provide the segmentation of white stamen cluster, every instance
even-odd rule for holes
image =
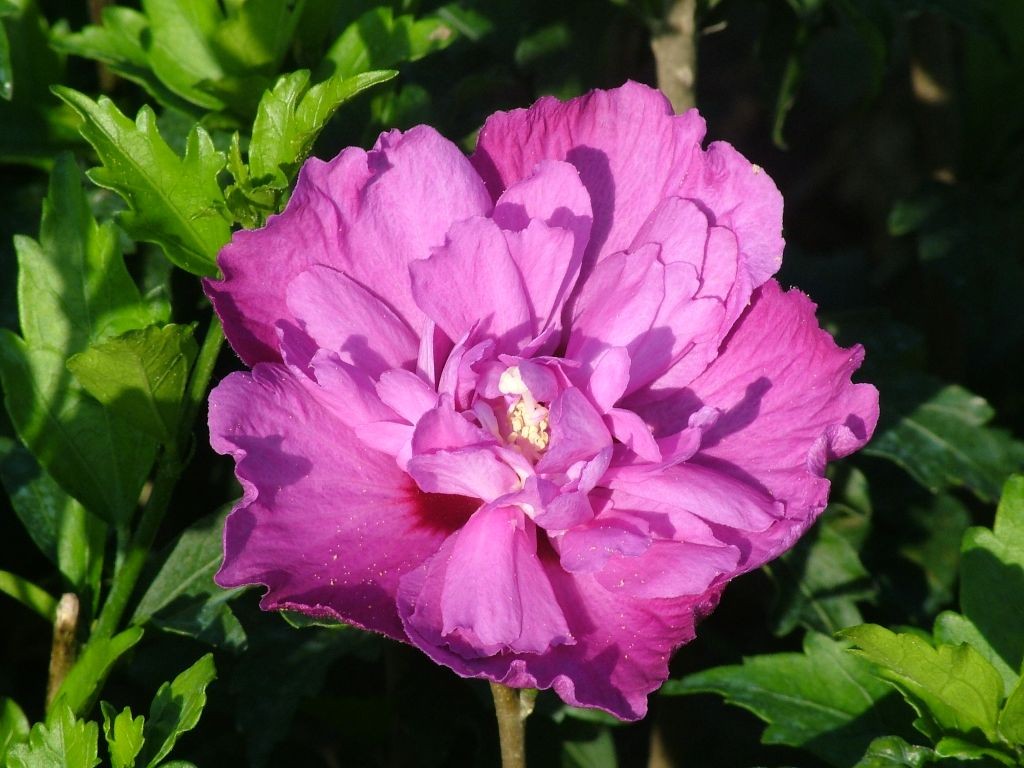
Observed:
[[[546,449],[550,440],[548,417],[549,410],[537,401],[523,380],[518,366],[511,366],[503,372],[499,380],[498,389],[504,394],[518,398],[510,407],[508,414],[511,431],[508,439],[511,443],[523,440],[539,451]]]

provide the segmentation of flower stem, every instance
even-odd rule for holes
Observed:
[[[491,681],[490,686],[494,702],[499,733],[502,761],[502,768],[526,768],[525,747],[525,721],[533,709],[533,703],[537,692],[526,688],[522,690],[508,687]]]
[[[185,464],[180,446],[188,444],[196,415],[205,397],[213,369],[224,340],[223,330],[219,317],[214,315],[196,360],[183,403],[180,434],[175,443],[165,446],[159,461],[150,496],[112,583],[112,587],[93,631],[94,637],[110,637],[115,633],[131,597]]]

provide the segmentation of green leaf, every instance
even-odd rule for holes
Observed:
[[[157,77],[172,91],[188,101],[209,110],[222,110],[225,102],[198,86],[199,83],[223,80],[227,75],[209,41],[216,30],[220,15],[216,0],[195,0],[189,3],[176,0],[145,0],[143,8],[150,25],[149,63]]]
[[[714,692],[723,695],[729,703],[748,709],[769,724],[762,737],[762,743],[788,745],[805,749],[834,765],[851,765],[862,755],[870,742],[880,733],[893,733],[902,719],[902,706],[886,685],[873,674],[870,665],[846,652],[844,645],[816,632],[808,632],[804,640],[804,652],[775,654],[745,658],[742,665],[717,667],[666,683],[661,690],[666,695]]]
[[[153,701],[144,731],[145,743],[137,761],[138,765],[151,768],[159,763],[169,754],[180,736],[196,726],[206,703],[206,688],[217,676],[212,654],[206,654],[170,682],[161,685]]]
[[[954,496],[945,492],[930,497],[925,505],[911,505],[906,512],[906,516],[920,533],[900,547],[900,553],[921,568],[929,590],[922,609],[927,615],[952,602],[959,573],[961,541],[971,520],[969,510]]]
[[[562,741],[562,768],[617,768],[618,764],[614,740],[611,731],[608,727],[591,727],[580,733],[573,734]]]
[[[85,646],[82,653],[60,687],[49,709],[50,713],[58,711],[67,705],[76,715],[88,713],[103,684],[114,665],[122,655],[137,644],[143,633],[142,628],[132,627],[110,638],[93,637]]]
[[[190,368],[198,350],[190,327],[172,324],[162,327],[150,326],[142,330],[130,331],[108,341],[92,346],[68,360],[68,367],[85,390],[98,400],[112,413],[165,444],[175,444],[178,437],[180,411]]]
[[[932,749],[911,744],[899,737],[893,736],[878,737],[872,741],[862,759],[856,764],[855,768],[922,768],[937,762],[939,758]]]
[[[133,718],[131,709],[127,707],[118,714],[112,706],[105,701],[100,703],[103,716],[103,731],[108,747],[112,768],[134,768],[136,758],[144,744],[143,731],[145,719],[142,715]]]
[[[425,18],[417,20],[411,14],[394,17],[391,7],[378,7],[368,11],[347,27],[327,52],[324,63],[333,65],[333,74],[345,78],[366,72],[388,68],[401,62],[417,60],[454,42],[457,34],[454,28],[440,18]]]
[[[103,62],[116,74],[139,85],[161,105],[187,111],[193,108],[190,103],[176,94],[164,85],[151,69],[144,41],[150,37],[149,23],[144,14],[134,9],[121,6],[108,6],[103,8],[101,16],[102,25],[89,25],[77,33],[55,31],[51,46],[63,53]]]
[[[5,26],[0,20],[0,97],[7,101],[12,99],[14,86],[9,43]],[[0,19],[8,15],[12,15],[18,8],[5,0],[0,3]]]
[[[780,635],[789,634],[798,624],[830,635],[842,628],[862,623],[862,618],[856,602],[872,598],[875,593],[870,577],[860,560],[857,551],[846,536],[838,531],[851,517],[866,526],[868,520],[863,516],[846,514],[833,505],[792,550],[767,567],[780,590],[773,620],[773,632]]]
[[[991,765],[992,759],[1006,766],[1015,766],[1019,765],[1010,754],[1001,750],[980,745],[955,736],[945,736],[939,740],[935,747],[936,754],[943,758],[954,758],[964,761],[972,761],[985,760],[985,765]]]
[[[33,611],[47,622],[52,622],[56,610],[57,600],[46,591],[24,578],[0,569],[0,593],[5,593]]]
[[[272,75],[277,72],[290,43],[300,16],[302,3],[287,3],[280,0],[252,0],[222,4],[214,0],[144,0],[143,7],[150,24],[149,62],[156,76],[171,90],[190,102],[211,110],[221,110],[229,107],[247,119]]]
[[[4,759],[12,746],[27,740],[30,730],[29,722],[24,713],[14,700],[6,697],[0,697],[0,765],[5,765]]]
[[[864,452],[889,459],[906,469],[919,482],[934,493],[952,486],[965,486],[983,500],[994,500],[1009,474],[1024,463],[1024,445],[1012,439],[1006,432],[986,427],[995,413],[984,399],[957,385],[940,385],[925,377],[906,375],[882,390],[883,411],[886,420]]]
[[[98,756],[98,727],[96,723],[77,720],[70,707],[62,704],[55,709],[53,717],[46,723],[38,723],[32,727],[27,744],[16,745],[9,752],[7,765],[11,768],[92,768],[100,763]]]
[[[179,157],[160,136],[153,111],[144,105],[134,123],[122,113],[112,101],[103,96],[96,103],[82,93],[56,85],[53,90],[85,120],[80,129],[83,137],[93,146],[103,165],[90,171],[90,177],[97,185],[117,191],[127,202],[131,210],[122,215],[121,223],[135,239],[158,243],[174,264],[196,275],[216,274],[216,253],[230,238],[230,226],[219,213],[225,201],[216,177],[225,166],[225,156],[215,149],[208,133],[197,124],[188,136],[184,157]]]
[[[150,323],[150,311],[129,276],[119,252],[116,228],[110,223],[98,226],[90,213],[72,157],[62,156],[55,165],[44,205],[39,241],[17,236],[19,316],[23,338],[5,330],[0,331],[0,371],[7,408],[19,437],[51,476],[90,511],[109,521],[122,523],[131,516],[155,456],[156,442],[109,414],[83,392],[66,369],[66,359],[93,343]]]
[[[245,645],[247,635],[228,604],[241,590],[224,590],[214,583],[213,578],[223,558],[222,535],[224,520],[231,508],[230,504],[199,521],[183,532],[173,546],[142,598],[132,618],[132,624],[152,623],[164,630],[191,636],[213,645],[239,649]]]
[[[0,478],[16,514],[41,552],[57,566],[71,590],[81,595],[96,592],[101,575],[107,527],[101,520],[87,511],[48,475],[22,446],[5,438],[0,438]]]
[[[936,618],[933,633],[936,642],[950,645],[969,644],[976,650],[1000,673],[1004,683],[1004,691],[1008,694],[1016,684],[1019,676],[998,654],[978,628],[966,616],[950,611],[945,611]]]
[[[260,102],[254,123],[249,148],[249,172],[257,184],[262,177],[272,178],[274,185],[284,188],[290,184],[298,168],[308,155],[317,136],[337,109],[353,97],[373,86],[391,79],[398,73],[391,71],[364,72],[350,76],[336,75],[309,87],[310,72],[301,70],[281,77]]]
[[[279,612],[280,615],[288,625],[295,629],[306,629],[314,627],[331,630],[339,630],[350,629],[352,626],[326,617],[316,618],[297,612],[283,610]]]
[[[1024,475],[1017,475],[1007,481],[998,508],[993,529],[971,528],[964,537],[962,549],[961,610],[980,631],[990,645],[1009,668],[1018,672],[1024,662]]]
[[[17,0],[16,4],[7,3],[1,6],[11,12],[0,14],[0,34],[6,39],[9,64],[8,75],[11,86],[10,99],[0,99],[0,159],[4,162],[21,162],[49,168],[58,152],[78,145],[80,141],[70,120],[71,114],[54,100],[48,89],[52,83],[61,81],[65,77],[63,60],[49,45],[51,31],[35,0]]]
[[[880,676],[894,685],[921,716],[916,726],[935,741],[945,734],[960,734],[975,742],[980,736],[994,744],[997,738],[996,727],[1003,686],[1001,676],[984,657],[969,645],[933,647],[915,634],[897,634],[877,625],[868,624],[842,631],[840,636],[851,641],[858,649],[851,652],[878,666]]]
[[[1020,679],[1005,703],[999,717],[999,730],[1003,737],[1013,744],[1019,747],[1024,747],[1024,678]]]

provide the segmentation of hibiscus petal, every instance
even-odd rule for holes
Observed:
[[[475,497],[487,501],[491,501],[516,489],[519,484],[519,477],[492,449],[485,447],[472,447],[452,450],[442,450],[427,454],[415,454],[409,459],[406,470],[424,492]]]
[[[706,432],[701,449],[693,460],[741,481],[760,485],[785,506],[785,517],[792,522],[780,527],[762,541],[755,541],[755,563],[780,552],[811,524],[826,504],[829,483],[823,476],[825,462],[859,449],[871,436],[878,418],[878,392],[873,386],[849,381],[864,356],[860,346],[842,350],[817,323],[813,304],[799,291],[784,292],[771,280],[755,292],[752,305],[737,324],[721,354],[691,386],[696,398],[723,411],[717,422]]]
[[[729,545],[710,546],[686,542],[656,541],[639,556],[613,556],[596,575],[596,580],[612,592],[621,591],[635,598],[672,598],[686,596],[698,596],[706,592],[711,586],[735,575],[740,557],[739,550]]]
[[[550,406],[549,418],[550,443],[547,451],[536,465],[537,471],[541,473],[565,471],[574,463],[591,459],[611,444],[611,437],[600,416],[579,389],[571,388],[563,391]]]
[[[399,591],[399,612],[411,642],[439,664],[445,664],[462,676],[487,678],[514,687],[552,688],[569,705],[599,708],[627,721],[641,718],[647,713],[647,696],[667,679],[670,654],[679,646],[693,639],[695,624],[716,606],[722,588],[715,587],[699,597],[648,600],[604,588],[591,573],[569,574],[562,570],[553,554],[538,553],[538,560],[547,576],[575,643],[551,647],[544,653],[506,653],[478,658],[472,647],[440,632],[442,621],[435,576],[428,575],[426,566],[405,576]]]
[[[316,263],[340,269],[381,298],[413,328],[420,328],[424,318],[412,299],[407,270],[409,260],[427,257],[433,248],[441,246],[453,222],[489,213],[492,204],[484,185],[460,150],[432,129],[421,125],[403,134],[397,131],[382,135],[371,153],[352,147],[327,163],[311,158],[303,167],[284,214],[271,216],[263,229],[237,232],[217,258],[224,280],[204,282],[205,289],[223,321],[227,338],[246,364],[280,360],[274,323],[290,317],[284,294],[292,279]]]
[[[417,357],[418,343],[411,329],[389,306],[346,275],[329,267],[313,266],[293,279],[287,290],[287,305],[293,317],[297,319],[319,347],[336,351],[343,360],[375,376],[391,368],[411,367]]]
[[[782,222],[783,200],[773,181],[759,166],[754,165],[726,142],[713,142],[704,153],[692,156],[693,164],[681,178],[681,183],[673,190],[673,194],[695,200],[708,212],[712,223],[733,230],[738,240],[744,269],[750,275],[751,287],[758,287],[779,270],[783,254]]]
[[[584,276],[594,264],[610,254],[626,249],[653,209],[680,181],[704,135],[704,123],[695,110],[676,117],[666,98],[656,90],[633,82],[611,91],[594,91],[566,103],[548,96],[528,108],[494,114],[484,123],[472,161],[495,200],[516,182],[528,178],[543,159],[565,161],[575,165],[592,201],[594,221],[583,269]]]
[[[497,442],[492,434],[473,423],[461,413],[456,411],[449,396],[443,395],[438,406],[424,413],[417,423],[413,443],[413,451],[418,454],[445,449],[454,449],[472,446],[493,444]]]
[[[553,646],[571,642],[572,638],[548,579],[536,557],[535,545],[525,527],[522,513],[514,507],[484,507],[473,516],[459,533],[444,567],[446,571],[440,597],[443,635],[458,632],[464,639],[472,638],[479,651],[489,654],[507,650],[525,653],[542,653]]]
[[[380,377],[376,385],[377,392],[382,402],[411,424],[416,424],[425,413],[438,405],[438,393],[418,375],[406,370],[397,369],[384,372]]]
[[[413,262],[410,266],[413,294],[420,308],[453,340],[459,340],[479,324],[481,331],[498,338],[498,351],[515,352],[520,344],[535,334],[530,306],[521,277],[501,230],[491,219],[475,218],[455,225],[450,229],[448,241],[428,258]]]
[[[504,233],[510,254],[518,269],[524,285],[534,325],[538,332],[550,328],[561,329],[561,313],[578,276],[581,259],[574,257],[574,238],[569,230],[551,227],[538,220],[533,220],[522,231],[508,231]]]
[[[245,493],[226,523],[224,564],[215,579],[225,588],[258,583],[268,588],[260,604],[267,610],[289,609],[339,619],[401,639],[405,636],[394,606],[399,577],[424,563],[469,514],[472,502],[427,496],[384,454],[367,448],[320,398],[316,385],[278,365],[261,364],[251,373],[231,373],[210,395],[210,435],[215,451],[232,455]]]
[[[658,245],[646,245],[634,253],[618,253],[604,260],[584,282],[576,300],[565,357],[585,363],[595,361],[603,351],[610,347],[628,347],[649,332],[665,296],[664,267],[658,257]],[[664,337],[662,343],[670,346],[671,339]],[[630,349],[630,358],[635,368],[636,362]]]

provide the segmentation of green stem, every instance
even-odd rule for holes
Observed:
[[[490,686],[494,701],[500,741],[502,768],[526,768],[525,746],[525,722],[532,710],[536,691],[526,689],[522,690],[508,687],[491,681]]]
[[[157,533],[168,508],[176,485],[185,464],[179,445],[188,445],[195,418],[204,399],[215,364],[224,340],[223,330],[219,317],[214,315],[196,360],[183,403],[180,435],[176,443],[165,446],[158,464],[151,495],[144,508],[137,527],[126,550],[123,560],[114,577],[111,589],[92,634],[96,638],[111,637],[116,631],[128,605]]]
[[[0,592],[5,593],[35,612],[48,622],[52,623],[57,605],[57,600],[45,590],[24,578],[0,569]]]

